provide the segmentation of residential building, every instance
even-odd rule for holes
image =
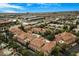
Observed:
[[[70,44],[76,41],[76,36],[71,33],[67,32],[63,32],[65,33],[61,33],[55,36],[56,43],[57,42],[64,41],[65,44]]]
[[[44,38],[40,37],[37,38],[33,40],[29,43],[28,47],[35,51],[40,51],[40,49],[45,43]]]
[[[56,41],[49,41],[51,42],[46,42],[44,46],[41,48],[41,52],[45,53],[44,54],[44,55],[48,55],[52,52],[56,45]]]

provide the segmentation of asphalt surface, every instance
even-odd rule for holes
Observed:
[[[74,46],[67,51],[74,52],[76,52],[74,51],[79,52],[79,44],[75,45],[77,46]]]
[[[61,52],[63,53],[63,56],[70,56],[70,53],[77,52],[79,52],[79,44],[76,45],[72,47],[66,51]]]

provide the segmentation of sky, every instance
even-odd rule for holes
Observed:
[[[34,13],[47,12],[54,12],[67,11],[79,11],[79,3],[0,3],[0,13],[23,13],[30,12]]]

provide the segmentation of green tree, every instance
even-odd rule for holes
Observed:
[[[24,56],[35,56],[35,53],[30,50],[26,49],[23,49],[19,52]]]
[[[51,41],[55,38],[55,36],[51,34],[50,34],[46,36],[47,39]]]
[[[77,27],[76,25],[72,24],[70,24],[70,30],[72,30]]]
[[[48,25],[46,24],[48,23],[43,23],[45,24],[40,24],[40,26],[39,27],[43,28]]]
[[[63,30],[64,31],[65,31],[69,32],[70,30],[67,25],[64,25]]]
[[[20,47],[17,43],[12,40],[8,42],[10,48],[11,47],[15,49],[19,48]]]
[[[77,36],[79,36],[79,32],[78,32],[74,34]]]
[[[42,51],[38,52],[40,51],[36,51],[35,54],[37,56],[44,56],[44,53]]]
[[[21,24],[21,28],[24,32],[25,31],[24,28],[23,24],[21,22],[20,26]]]
[[[52,55],[59,56],[60,56],[60,52],[62,49],[58,46],[56,46],[52,53],[54,54]]]

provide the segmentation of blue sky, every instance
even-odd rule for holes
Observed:
[[[19,13],[32,12],[54,12],[67,11],[79,11],[79,3],[0,3],[0,13]]]

